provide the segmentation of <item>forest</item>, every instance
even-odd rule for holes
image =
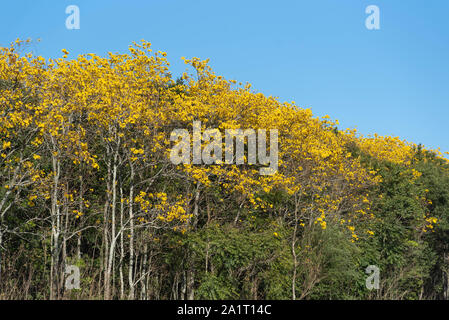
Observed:
[[[173,77],[165,52],[153,51],[148,41],[133,42],[126,54],[110,53],[104,57],[89,53],[69,59],[69,52],[63,48],[61,58],[47,59],[29,52],[29,40],[17,40],[8,47],[0,47],[0,300],[19,299],[191,300],[196,299],[320,300],[337,299],[364,300],[398,300],[449,299],[449,165],[447,154],[396,137],[362,134],[353,129],[340,129],[338,121],[313,115],[311,110],[255,91],[251,86],[215,74],[208,61],[196,58],[184,59],[186,70],[179,78]],[[191,131],[194,121],[201,122],[202,129],[276,129],[278,133],[278,169],[273,175],[260,175],[261,162],[238,164],[175,164],[170,160],[171,132],[179,128]],[[366,285],[367,266],[379,267],[379,289],[369,290]],[[67,266],[76,266],[80,272],[80,288],[67,288]]]

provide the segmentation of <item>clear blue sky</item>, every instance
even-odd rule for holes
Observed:
[[[449,151],[449,0],[369,0],[248,1],[244,0],[208,1],[140,0],[115,1],[61,0],[15,0],[2,3],[0,14],[0,45],[6,45],[18,37],[42,40],[33,46],[35,53],[48,57],[60,57],[62,47],[71,51],[70,57],[83,53],[125,52],[132,41],[143,39],[152,42],[155,49],[167,52],[175,77],[186,69],[180,57],[210,58],[215,72],[231,79],[252,83],[255,90],[278,97],[284,101],[295,101],[300,107],[310,107],[316,115],[328,115],[340,121],[340,128],[355,127],[363,134],[377,133],[396,136],[434,148],[441,147],[442,151]],[[66,17],[65,8],[72,3],[80,8],[81,30],[67,30],[65,26]],[[380,9],[380,30],[365,29],[365,7],[376,4]]]

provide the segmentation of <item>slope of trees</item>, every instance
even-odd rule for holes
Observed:
[[[164,52],[152,52],[149,42],[134,43],[127,54],[109,54],[107,58],[89,54],[68,61],[65,49],[63,58],[54,60],[19,53],[26,43],[19,40],[0,51],[0,299],[383,299],[447,299],[449,263],[449,164],[440,153],[390,137],[364,137],[351,130],[342,131],[328,117],[315,118],[310,111],[252,91],[250,85],[241,85],[213,73],[207,62],[195,58],[185,61],[194,74],[185,73],[176,82],[172,79]],[[272,176],[259,175],[259,165],[174,165],[169,158],[171,146],[170,133],[177,128],[192,130],[192,122],[201,121],[203,128],[236,129],[277,129],[279,133],[279,170]],[[81,272],[81,288],[69,290],[63,285],[66,265],[77,265]],[[380,289],[371,291],[365,287],[365,269],[369,264],[380,267]]]

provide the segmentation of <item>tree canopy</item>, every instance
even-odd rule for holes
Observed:
[[[340,130],[330,117],[314,117],[312,111],[253,91],[250,84],[243,85],[215,74],[206,60],[184,59],[188,69],[179,79],[172,78],[165,52],[153,52],[149,42],[132,43],[127,54],[81,55],[71,61],[65,49],[62,58],[48,59],[25,52],[27,41],[18,40],[0,51],[0,299],[60,299],[64,298],[149,299],[440,299],[448,298],[449,163],[441,152],[388,136],[364,136],[353,130]],[[202,129],[278,129],[278,171],[272,175],[260,175],[260,164],[173,164],[170,160],[170,133],[177,128],[192,130],[193,121],[201,121]],[[76,264],[81,270],[81,288],[69,290],[65,287],[65,267]],[[370,264],[380,268],[380,289],[371,291],[365,287],[366,269]]]

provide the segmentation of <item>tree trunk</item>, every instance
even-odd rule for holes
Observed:
[[[131,183],[130,187],[129,198],[129,212],[130,224],[129,247],[129,270],[128,274],[129,290],[129,300],[133,300],[135,296],[134,289],[134,278],[133,274],[134,262],[134,224],[133,201],[133,194],[134,188],[133,184],[134,176],[134,168],[132,162],[130,162],[131,175],[130,178]]]
[[[53,174],[53,187],[51,201],[51,215],[52,237],[51,241],[52,247],[51,263],[50,286],[50,299],[53,300],[58,298],[59,287],[60,267],[60,230],[61,224],[59,207],[58,198],[59,180],[60,174],[60,163],[58,159],[53,154],[52,158]]]
[[[123,271],[124,249],[124,238],[123,231],[124,209],[124,203],[125,199],[123,197],[123,190],[124,189],[120,188],[120,196],[121,200],[120,205],[120,231],[121,229],[120,236],[120,259],[119,263],[120,285],[120,299],[124,299],[124,276]]]
[[[295,210],[294,215],[295,213],[294,222],[294,228],[292,238],[291,248],[292,252],[293,260],[293,270],[291,287],[292,293],[292,300],[296,300],[296,280],[298,263],[297,259],[296,248],[297,235],[298,217],[298,203],[295,195]]]
[[[113,265],[115,249],[116,239],[116,228],[115,215],[116,207],[117,175],[117,151],[114,156],[114,162],[112,176],[112,197],[111,220],[111,244],[109,248],[108,258],[108,262],[105,275],[105,290],[104,299],[107,300],[111,299],[111,274]]]
[[[109,160],[107,164],[107,177],[106,194],[106,198],[104,206],[103,219],[103,234],[101,256],[102,254],[101,260],[100,258],[101,264],[101,272],[104,273],[104,278],[106,278],[107,268],[108,265],[109,247],[108,231],[109,227],[109,208],[111,197],[110,193],[111,189],[111,170],[110,151],[108,146],[106,153]],[[100,275],[99,284],[100,289],[101,287],[101,277]]]

